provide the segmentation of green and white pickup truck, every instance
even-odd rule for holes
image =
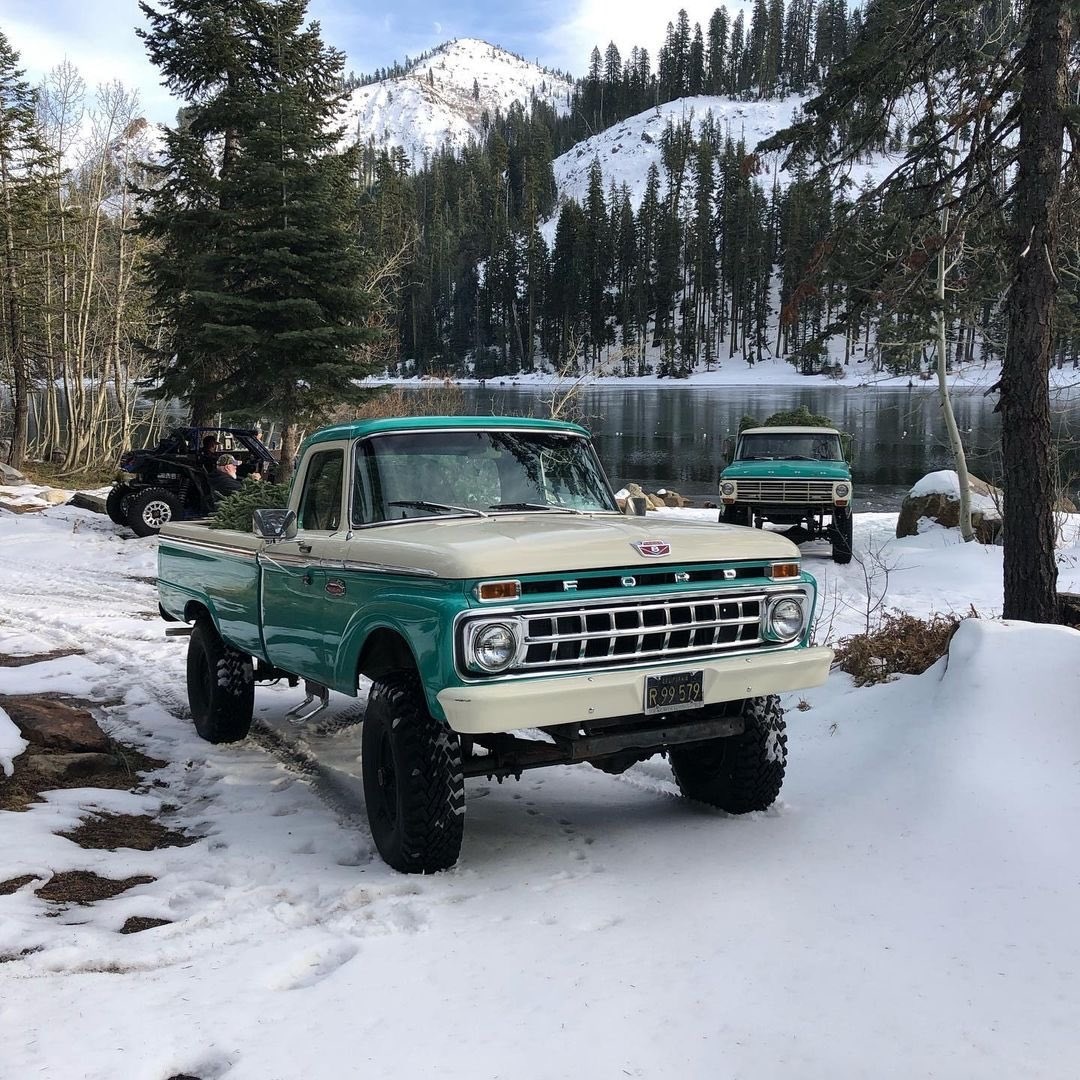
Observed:
[[[725,444],[725,456],[730,462],[720,475],[719,490],[722,506],[719,522],[752,527],[767,522],[787,527],[786,535],[796,543],[826,538],[831,544],[833,561],[846,565],[852,558],[853,523],[852,510],[852,478],[849,464],[850,438],[833,428],[818,426],[765,426],[745,429]]]
[[[768,532],[622,514],[585,429],[564,422],[492,417],[420,417],[357,422],[321,429],[303,445],[287,509],[256,512],[254,534],[171,522],[160,533],[158,587],[163,617],[192,624],[187,663],[188,696],[197,731],[212,743],[243,739],[252,723],[254,682],[285,678],[305,681],[309,700],[292,711],[301,722],[325,706],[330,690],[355,697],[371,681],[362,734],[362,779],[373,840],[386,863],[405,872],[436,871],[456,863],[463,835],[465,778],[519,776],[525,769],[584,761],[613,774],[665,751],[683,795],[737,813],[765,809],[779,794],[786,764],[786,733],[777,694],[824,682],[833,653],[809,642],[817,589],[790,542]]]

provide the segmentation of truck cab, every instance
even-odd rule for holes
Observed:
[[[846,564],[852,557],[852,511],[853,491],[850,464],[850,437],[829,426],[765,426],[746,428],[724,446],[728,464],[720,476],[721,523],[760,527],[766,522],[786,529],[785,535],[796,544],[825,538],[831,543],[833,561]]]

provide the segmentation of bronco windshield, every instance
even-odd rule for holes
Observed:
[[[735,460],[740,461],[771,460],[787,460],[844,461],[840,437],[834,432],[812,433],[753,433],[740,435]]]
[[[363,440],[357,445],[356,482],[352,513],[353,526],[408,519],[444,516],[473,516],[529,512],[618,512],[614,496],[588,439],[571,433],[528,430],[431,430],[379,434]]]

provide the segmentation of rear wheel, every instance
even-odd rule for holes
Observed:
[[[127,522],[137,535],[143,537],[156,534],[161,527],[177,516],[180,508],[179,501],[173,493],[162,487],[151,487],[133,496],[129,502]]]
[[[830,531],[832,543],[832,555],[833,561],[839,564],[849,563],[852,557],[853,545],[853,514],[849,511],[844,512],[836,511]]]
[[[190,637],[187,658],[187,685],[189,704],[196,730],[201,737],[212,744],[238,741],[246,737],[252,723],[254,700],[254,676],[251,657],[229,645],[220,636],[208,616],[197,621]]]
[[[429,714],[417,673],[399,670],[373,682],[362,730],[362,776],[369,823],[375,844],[385,863],[404,873],[427,873],[447,869],[456,863],[462,842],[465,806],[461,745],[458,735]]]
[[[117,525],[125,526],[129,524],[128,512],[133,493],[124,485],[116,485],[110,491],[106,499],[106,512],[109,518]]]
[[[783,710],[776,695],[745,699],[742,709],[745,727],[743,734],[669,748],[668,757],[678,785],[684,797],[736,814],[766,809],[775,801],[782,787],[786,766],[787,741]]]

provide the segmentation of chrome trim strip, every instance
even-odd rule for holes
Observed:
[[[440,578],[439,573],[434,570],[385,564],[378,564],[347,560],[336,564],[340,569],[348,571],[367,572],[380,574],[435,578]]]
[[[200,551],[211,552],[215,554],[224,554],[253,560],[257,559],[260,552],[226,544],[214,544],[207,541],[199,541],[183,537],[168,536],[159,540],[159,546],[176,546],[180,548],[190,548]]]

